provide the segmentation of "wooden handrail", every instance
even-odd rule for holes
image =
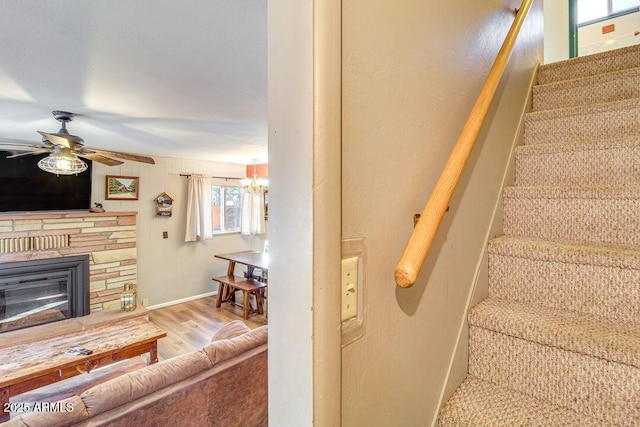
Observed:
[[[534,0],[523,0],[522,4],[500,50],[476,101],[428,201],[395,269],[395,279],[398,286],[405,288],[413,286],[419,273],[463,170],[466,164],[494,97],[519,32]]]

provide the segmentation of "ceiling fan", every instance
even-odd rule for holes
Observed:
[[[66,124],[74,119],[75,115],[69,112],[56,110],[52,112],[54,118],[61,123],[61,129],[56,133],[38,132],[42,137],[42,144],[26,144],[7,141],[0,143],[2,145],[15,147],[23,144],[27,150],[19,153],[10,155],[5,158],[13,158],[50,153],[47,157],[42,158],[38,163],[39,168],[51,173],[66,175],[78,174],[87,169],[87,164],[79,158],[89,159],[110,166],[124,164],[119,159],[129,160],[151,164],[155,164],[154,160],[149,157],[125,153],[85,147],[83,138],[70,134],[66,128]],[[23,151],[21,147],[18,151]]]

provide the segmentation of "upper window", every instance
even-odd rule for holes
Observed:
[[[213,234],[233,233],[241,231],[242,208],[243,187],[234,186],[212,185],[212,218]]]
[[[578,14],[578,25],[596,22],[622,15],[628,13],[637,12],[640,5],[640,0],[577,0]]]

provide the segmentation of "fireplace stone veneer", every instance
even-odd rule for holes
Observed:
[[[4,242],[0,247],[0,262],[24,261],[88,254],[90,265],[90,311],[94,312],[119,306],[120,296],[125,283],[137,283],[136,212],[108,212],[102,213],[75,212],[71,213],[50,213],[4,214],[0,215],[0,242]],[[30,242],[51,242],[55,244],[43,244]]]

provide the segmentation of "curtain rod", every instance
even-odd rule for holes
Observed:
[[[237,180],[241,180],[246,178],[235,177],[231,177],[215,176],[209,176],[207,177],[218,179],[231,180],[229,179]],[[185,177],[190,177],[193,175],[191,174],[180,174],[180,176]]]

